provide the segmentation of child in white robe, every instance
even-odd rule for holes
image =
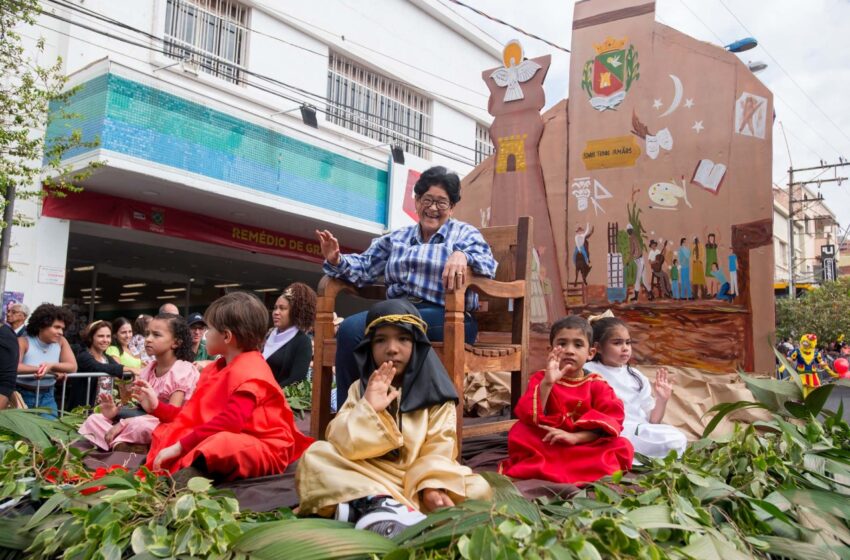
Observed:
[[[602,317],[591,321],[594,334],[594,345],[597,349],[596,356],[584,366],[587,371],[602,375],[625,405],[625,418],[622,436],[627,438],[633,444],[635,452],[649,457],[663,458],[673,449],[680,457],[688,444],[683,432],[672,426],[661,423],[672,391],[672,383],[665,368],[659,368],[652,386],[647,378],[629,364],[632,354],[632,343],[626,323],[614,317]]]

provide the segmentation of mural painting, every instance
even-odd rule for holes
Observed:
[[[542,269],[560,271],[552,303],[561,302],[571,313],[596,314],[609,309],[629,323],[639,363],[685,365],[718,372],[772,370],[773,360],[768,338],[773,326],[771,144],[772,95],[736,56],[721,47],[698,41],[655,21],[654,4],[636,0],[586,0],[576,4],[573,24],[569,98],[537,118],[545,124],[543,132],[518,126],[503,127],[507,90],[490,79],[493,138],[505,138],[505,150],[467,176],[463,184],[491,213],[491,223],[524,213],[544,218],[551,232],[544,243],[534,232]],[[542,170],[545,210],[517,203],[508,192],[525,187],[516,181],[519,164],[531,171],[532,163]],[[541,70],[525,83],[517,61],[516,82],[526,99]],[[552,267],[545,258],[555,255],[560,262]],[[521,139],[523,159],[516,158]],[[473,204],[472,218],[480,212]],[[529,113],[523,122],[535,121]]]

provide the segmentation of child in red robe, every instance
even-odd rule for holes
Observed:
[[[205,321],[209,328],[206,335],[208,353],[222,356],[203,370],[198,381],[193,398],[182,407],[175,407],[160,401],[146,383],[138,380],[134,393],[146,411],[159,418],[161,423],[154,432],[146,466],[153,470],[166,469],[173,473],[181,469],[191,470],[193,475],[205,476],[218,480],[243,479],[283,473],[289,464],[298,459],[312,441],[296,428],[292,412],[280,387],[258,349],[266,334],[268,311],[256,296],[243,292],[235,292],[218,299],[206,310]]]
[[[508,434],[509,458],[500,465],[500,473],[519,479],[542,479],[558,483],[582,484],[592,482],[620,470],[625,471],[632,465],[633,447],[628,440],[620,436],[624,419],[624,404],[600,375],[584,373],[583,366],[595,353],[592,343],[592,329],[586,320],[573,314],[555,322],[550,331],[550,351],[547,369],[536,372],[531,378],[528,389],[517,404],[515,412],[518,420]]]

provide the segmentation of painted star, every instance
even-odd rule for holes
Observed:
[[[655,99],[653,103],[653,108],[656,109],[656,110],[661,108],[663,104],[661,100],[662,99]]]
[[[704,128],[703,123],[703,121],[699,120],[701,121],[695,121],[694,126],[693,124],[692,128],[698,135]]]
[[[692,98],[688,98],[685,102],[685,107],[687,108],[691,108],[694,104],[694,102]]]

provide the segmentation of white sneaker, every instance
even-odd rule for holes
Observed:
[[[369,508],[357,522],[354,528],[368,530],[389,538],[394,537],[405,529],[418,523],[427,517],[421,513],[387,496],[375,497]]]

